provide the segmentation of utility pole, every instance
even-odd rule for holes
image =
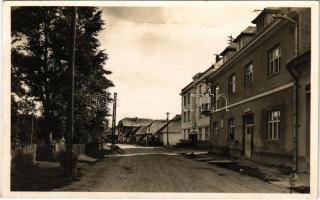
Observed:
[[[114,148],[115,146],[115,132],[116,124],[115,126],[116,122],[116,111],[117,97],[117,93],[114,93],[113,106],[112,124],[112,130],[111,143],[112,141],[111,147]]]
[[[70,10],[70,39],[69,60],[69,69],[68,67],[69,74],[68,74],[70,79],[69,92],[68,110],[67,127],[66,144],[65,165],[65,169],[66,175],[70,175],[69,176],[74,178],[75,174],[73,172],[73,146],[74,124],[74,75],[75,57],[75,53],[76,31],[76,21],[77,15],[76,17],[77,8],[75,7],[71,7]]]
[[[169,147],[169,138],[168,129],[169,123],[168,125],[169,119],[169,114],[171,113],[167,112],[166,113],[167,117],[166,122],[167,120],[167,144]]]

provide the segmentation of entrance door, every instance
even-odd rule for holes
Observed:
[[[249,114],[244,115],[243,119],[244,133],[244,153],[245,157],[251,158],[252,154],[253,139],[254,123],[254,115],[251,113]]]
[[[192,146],[196,146],[197,142],[197,133],[191,133],[189,136],[190,142]]]

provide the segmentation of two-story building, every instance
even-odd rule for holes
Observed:
[[[209,116],[204,114],[204,111],[207,111],[208,109],[210,98],[208,95],[209,88],[206,79],[207,75],[216,70],[220,66],[222,62],[218,56],[216,59],[216,63],[202,73],[198,73],[193,77],[193,81],[183,88],[181,92],[182,102],[182,114],[181,119],[182,137],[181,135],[182,141],[186,141],[191,143],[195,146],[202,148],[209,148],[210,144],[210,130],[209,125],[210,120]]]
[[[285,165],[301,171],[308,171],[310,163],[309,149],[310,145],[309,129],[310,118],[310,8],[266,8],[251,22],[257,26],[247,28],[221,53],[223,64],[216,70],[207,75],[207,83],[212,89],[210,108],[210,133],[211,144],[215,149],[228,150],[232,155],[239,156],[273,165]],[[188,96],[195,87],[191,84],[184,89],[182,95]],[[190,128],[192,124],[185,123],[183,130],[188,129],[195,131]]]

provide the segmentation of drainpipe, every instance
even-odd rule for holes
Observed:
[[[298,166],[297,168],[298,162],[298,137],[297,139],[298,131],[298,80],[299,78],[289,66],[287,66],[287,69],[294,80],[293,93],[293,142],[293,172],[297,172]],[[299,22],[290,18],[286,15],[284,16],[275,16],[275,18],[284,19],[294,24],[295,28],[295,56],[297,57],[299,54]]]

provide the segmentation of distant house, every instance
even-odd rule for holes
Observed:
[[[150,125],[149,123],[147,130],[145,139],[145,143],[148,144],[151,138],[154,137],[155,137],[155,133],[162,127],[166,124],[166,120],[154,120]]]
[[[133,142],[137,143],[141,143],[141,142],[145,136],[147,131],[147,128],[149,127],[145,126],[140,126],[134,134],[135,138],[135,141]]]
[[[128,142],[132,143],[136,141],[135,140],[134,133],[142,126],[146,126],[150,124],[153,120],[152,119],[140,118],[137,117],[133,118],[124,118],[118,122],[118,134],[119,142]]]
[[[180,142],[181,138],[181,115],[177,115],[167,123],[164,124],[155,134],[159,137],[160,141],[161,142],[165,145],[172,145],[173,146]],[[169,137],[167,141],[167,133]],[[169,141],[169,144],[168,143]]]

